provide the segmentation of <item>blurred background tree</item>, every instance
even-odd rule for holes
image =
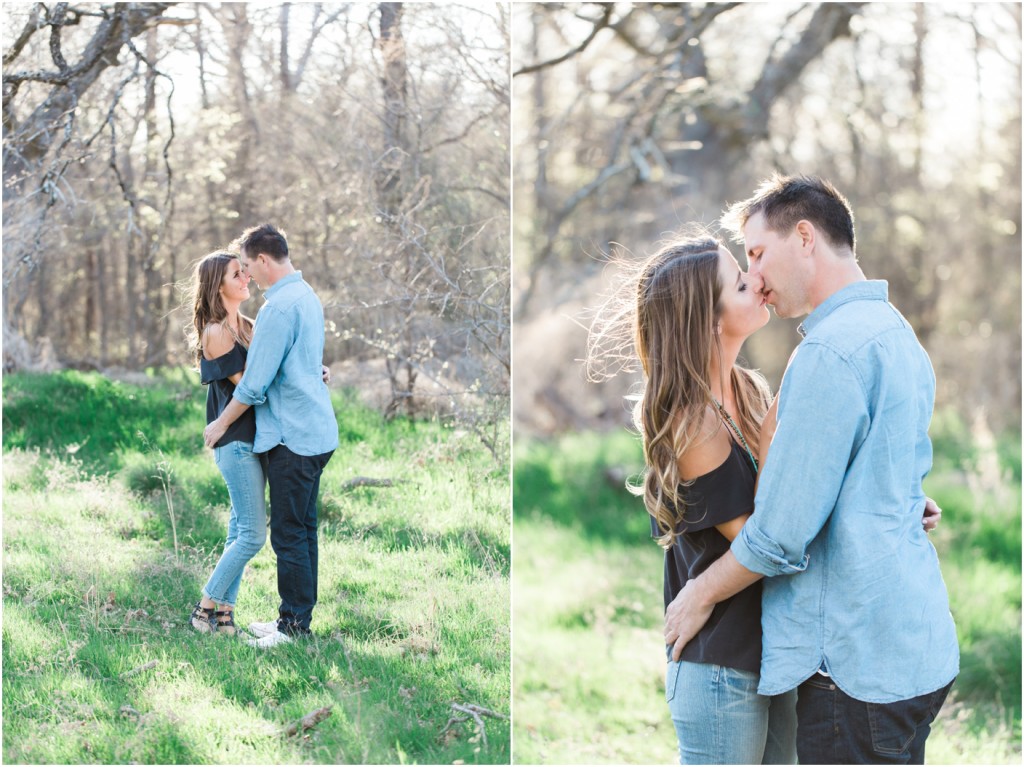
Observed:
[[[937,370],[937,408],[954,407],[968,423],[981,411],[992,430],[1019,429],[1021,393],[1021,8],[1019,4],[568,3],[514,6],[514,184],[515,426],[519,434],[553,434],[569,428],[620,426],[629,419],[621,397],[636,379],[623,375],[602,386],[586,386],[577,361],[584,355],[587,314],[616,283],[604,257],[614,251],[636,259],[651,253],[662,236],[692,221],[714,226],[727,203],[744,198],[773,170],[829,177],[850,200],[856,216],[859,259],[868,277],[889,280],[891,300],[915,327]],[[774,320],[747,344],[743,356],[777,387],[790,350],[798,340],[795,321]]]
[[[507,418],[510,368],[509,318],[509,19],[506,5],[367,3],[134,3],[102,4],[37,3],[5,6],[3,95],[4,369],[62,367],[139,370],[187,363],[178,285],[190,277],[192,264],[203,254],[226,245],[246,227],[266,220],[286,229],[294,262],[322,297],[328,333],[325,356],[340,378],[372,393],[388,414],[457,411],[471,427]],[[254,316],[261,298],[242,308]]]

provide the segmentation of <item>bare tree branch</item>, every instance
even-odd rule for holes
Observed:
[[[45,6],[41,3],[36,3],[33,7],[32,11],[22,31],[3,57],[3,65],[5,68],[15,61],[34,34],[46,24],[42,22],[40,15],[41,9],[45,11]]]
[[[513,73],[513,77],[534,72],[560,64],[584,51],[593,41],[601,30],[609,26],[615,3],[601,3],[603,10],[601,17],[593,22],[593,27],[587,37],[576,47],[559,56],[552,59],[523,67]]]
[[[292,77],[292,87],[296,89],[301,82],[308,63],[310,59],[315,41],[324,30],[349,11],[351,3],[343,3],[319,25],[316,24],[321,8],[321,4],[316,3],[316,13],[311,23],[311,31],[302,55]]]
[[[839,38],[849,34],[850,20],[865,3],[824,3],[819,5],[804,30],[800,40],[791,46],[780,59],[766,61],[759,80],[750,91],[749,105],[754,108],[747,108],[747,128],[752,135],[761,136],[766,132],[770,106],[784,90],[797,80],[809,63],[819,57],[826,47]]]
[[[31,164],[42,158],[52,146],[55,137],[49,127],[60,123],[61,117],[73,109],[81,95],[97,80],[104,70],[117,63],[119,53],[125,42],[140,33],[157,20],[170,7],[171,3],[134,3],[114,7],[113,13],[105,12],[104,20],[93,35],[78,65],[55,72],[42,71],[5,73],[3,79],[5,96],[4,123],[9,132],[5,139],[3,152],[4,168],[4,199],[21,192],[25,176]],[[7,93],[26,80],[59,86],[23,121],[18,122],[14,118]],[[55,49],[51,41],[51,53]]]

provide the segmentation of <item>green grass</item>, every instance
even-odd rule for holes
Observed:
[[[677,761],[675,736],[664,699],[664,651],[661,636],[663,554],[650,537],[649,523],[641,500],[624,490],[622,478],[642,469],[642,453],[638,438],[622,432],[609,435],[571,434],[550,442],[517,440],[514,455],[514,763],[671,763]],[[939,414],[933,427],[936,466],[925,487],[943,509],[942,523],[932,537],[939,554],[960,641],[961,672],[928,742],[929,763],[1021,763],[1021,475],[1019,433],[998,440],[969,428],[950,414]]]
[[[4,487],[3,756],[6,763],[508,763],[510,751],[509,722],[488,717],[482,734],[472,719],[448,725],[456,704],[474,704],[507,717],[510,708],[509,523],[507,467],[498,465],[474,437],[439,422],[384,421],[345,392],[334,394],[342,442],[322,477],[319,592],[311,640],[262,652],[230,638],[198,635],[186,626],[189,611],[220,553],[228,508],[227,492],[200,434],[205,420],[201,386],[187,374],[155,376],[151,387],[116,384],[93,374],[63,373],[46,376],[4,376]],[[273,552],[268,544],[246,570],[236,612],[240,625],[277,615],[276,574]],[[303,735],[287,737],[285,727],[325,705],[332,715]],[[342,491],[344,481],[357,475],[393,479],[395,486]],[[174,508],[179,549],[175,555],[165,485]]]

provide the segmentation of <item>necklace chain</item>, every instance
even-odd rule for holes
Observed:
[[[245,346],[240,336],[241,326],[240,324],[237,333],[225,319],[224,325],[232,336],[235,341],[241,345]]]
[[[738,426],[725,409],[723,404],[713,397],[711,397],[723,417],[739,439],[746,451],[754,467],[756,473],[758,470],[758,463],[742,433]]]

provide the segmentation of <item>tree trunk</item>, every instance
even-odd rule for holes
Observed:
[[[253,219],[254,211],[247,180],[253,178],[251,163],[258,135],[258,122],[252,106],[245,69],[246,50],[252,31],[252,26],[248,19],[246,5],[242,3],[233,3],[223,6],[229,15],[222,22],[229,49],[228,75],[232,90],[235,95],[238,112],[243,119],[239,127],[240,138],[233,165],[235,178],[238,184],[233,197],[233,206],[243,223]]]
[[[289,56],[289,31],[290,11],[291,3],[282,3],[280,14],[280,35],[279,58],[279,75],[283,92],[287,93],[294,90],[290,71]]]
[[[393,262],[397,268],[388,271],[398,294],[399,327],[395,329],[391,342],[393,359],[389,356],[387,367],[393,397],[385,411],[386,418],[394,417],[401,409],[411,416],[415,411],[413,392],[416,376],[412,361],[416,346],[412,329],[418,299],[414,282],[416,260],[413,245],[406,240],[403,232],[409,213],[404,211],[406,187],[412,183],[408,167],[410,155],[406,126],[408,88],[406,50],[401,28],[403,3],[381,3],[378,47],[383,59],[382,77],[384,138],[383,151],[376,170],[378,198],[394,247]],[[399,379],[404,371],[405,381]]]
[[[384,59],[384,72],[381,80],[384,98],[384,150],[377,169],[377,181],[378,195],[387,216],[394,216],[401,206],[401,195],[402,169],[408,153],[405,132],[407,84],[407,68],[405,46],[400,26],[403,9],[402,3],[380,3],[380,32],[378,47]]]
[[[93,356],[99,336],[98,329],[99,323],[98,292],[99,286],[97,276],[98,270],[96,249],[88,247],[85,254],[86,258],[85,277],[86,281],[85,300],[85,343],[84,348],[86,356]]]
[[[734,101],[724,102],[719,99],[706,99],[696,106],[696,120],[691,124],[681,122],[678,133],[686,142],[700,142],[700,148],[667,152],[666,156],[674,172],[685,179],[698,178],[702,180],[702,196],[722,197],[729,179],[723,169],[742,168],[752,146],[767,139],[771,107],[788,88],[797,81],[806,67],[815,60],[836,40],[849,34],[851,19],[864,3],[824,3],[819,5],[803,30],[800,39],[790,46],[783,55],[765,62],[760,78],[747,94]],[[684,180],[674,193],[684,194],[689,183]],[[720,184],[721,189],[707,188],[708,181]]]

